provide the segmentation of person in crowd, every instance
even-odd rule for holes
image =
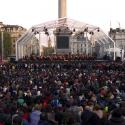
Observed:
[[[41,109],[41,105],[37,104],[36,104],[33,110],[30,115],[30,125],[38,125],[39,120],[40,122]]]
[[[125,119],[123,117],[121,109],[117,108],[118,109],[114,109],[111,113],[111,116],[107,122],[106,125],[124,125],[125,123]]]
[[[86,105],[82,114],[81,115],[81,121],[82,121],[81,125],[100,125],[100,121],[99,116],[95,113],[93,111],[93,105],[92,104],[90,105]]]

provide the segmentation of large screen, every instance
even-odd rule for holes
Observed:
[[[56,39],[57,43],[56,41],[57,45],[57,49],[68,49],[69,47],[69,37],[67,36],[57,36]]]

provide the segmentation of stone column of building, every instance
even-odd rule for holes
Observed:
[[[58,0],[58,18],[62,18],[67,16],[67,0]]]

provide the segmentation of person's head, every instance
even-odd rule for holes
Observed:
[[[122,112],[121,109],[117,108],[118,109],[114,109],[112,113],[112,117],[119,118],[122,116]]]
[[[34,108],[34,110],[39,110],[40,112],[42,108],[42,104],[36,104]]]
[[[94,110],[96,111],[101,110],[101,106],[97,104],[97,105],[94,106]]]
[[[12,125],[22,125],[23,123],[22,118],[20,116],[16,115],[12,118]]]

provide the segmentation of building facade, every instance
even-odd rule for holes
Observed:
[[[21,27],[23,26],[15,25],[7,25],[2,23],[4,22],[0,22],[0,30],[1,32],[1,28],[3,32],[6,32],[10,34],[11,40],[11,44],[12,42],[11,47],[11,54],[9,55],[14,56],[15,56],[16,51],[15,53],[16,49],[16,43],[17,39],[23,35],[26,31],[26,28]],[[4,40],[3,41],[4,43]]]
[[[116,47],[121,49],[124,50],[125,50],[125,29],[122,29],[118,28],[114,29],[110,28],[109,35],[115,42],[116,43]]]
[[[86,37],[86,33],[82,32],[78,32],[74,35],[72,35],[74,36],[70,38],[71,44],[71,53],[74,54],[83,54],[92,55],[92,54],[94,51],[94,45],[93,45],[88,37],[87,35]]]
[[[115,42],[116,44],[116,57],[119,57],[123,60],[125,56],[125,29],[118,28],[114,29],[110,28],[109,35]]]

